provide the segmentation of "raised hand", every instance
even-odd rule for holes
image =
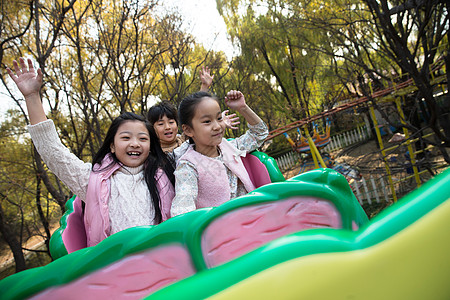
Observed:
[[[201,84],[201,91],[208,91],[208,90],[211,85],[213,81],[214,75],[211,76],[209,67],[205,66],[207,67],[202,67],[202,68],[199,72]]]
[[[26,64],[24,58],[19,58],[19,64],[14,59],[13,66],[15,71],[15,75],[10,68],[7,68],[7,71],[12,80],[13,80],[25,98],[29,97],[35,94],[39,94],[43,79],[43,75],[40,69],[38,67],[37,72],[35,72],[31,59],[27,59],[28,67]]]
[[[238,129],[238,127],[234,126],[240,124],[239,118],[238,116],[237,118],[235,113],[228,115],[226,114],[230,111],[228,110],[226,110],[222,112],[222,118],[227,128],[234,129]]]
[[[15,75],[11,69],[7,68],[8,74],[15,83],[24,97],[26,104],[31,125],[47,120],[42,104],[39,92],[43,81],[43,75],[39,67],[36,72],[33,66],[31,59],[27,59],[28,67],[23,58],[19,58],[19,64],[14,59],[13,64]]]
[[[235,90],[230,90],[227,94],[225,98],[225,102],[227,106],[231,109],[233,109],[239,111],[247,106],[244,95],[239,91]]]
[[[250,125],[255,125],[263,121],[261,119],[246,103],[245,98],[243,94],[239,91],[235,90],[230,90],[227,94],[225,98],[225,102],[227,106],[231,109],[233,109],[239,112]]]

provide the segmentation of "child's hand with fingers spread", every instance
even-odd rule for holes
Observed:
[[[199,71],[200,75],[201,87],[201,91],[208,91],[209,87],[211,86],[213,81],[214,75],[211,76],[209,67],[205,66],[207,67],[201,67],[203,68]]]
[[[235,126],[240,124],[239,118],[238,116],[237,118],[235,113],[228,115],[226,114],[230,111],[228,110],[226,110],[222,112],[222,118],[227,128],[233,129],[237,129],[239,128]]]
[[[39,67],[36,72],[33,66],[31,59],[27,59],[28,67],[26,64],[24,58],[19,58],[19,63],[14,60],[13,63],[15,74],[11,69],[7,68],[8,74],[15,83],[24,97],[26,104],[31,125],[47,120],[42,104],[39,92],[43,81],[43,75]]]
[[[40,69],[38,67],[37,72],[35,72],[31,59],[27,59],[28,67],[25,63],[24,58],[19,58],[19,64],[14,59],[13,64],[16,75],[15,76],[10,68],[7,68],[7,71],[12,80],[13,80],[25,98],[30,96],[34,94],[39,94],[40,88],[42,84],[43,75]]]
[[[230,90],[227,94],[225,98],[225,102],[228,107],[235,110],[239,111],[247,106],[244,95],[239,91],[234,90]]]

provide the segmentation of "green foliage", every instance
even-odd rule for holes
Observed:
[[[13,117],[0,125],[0,201],[2,212],[2,225],[7,227],[13,231],[25,241],[31,236],[40,232],[39,219],[36,213],[36,177],[34,164],[31,152],[30,142],[24,133],[23,120],[17,118],[17,112],[10,111]],[[47,214],[55,216],[55,212],[59,213],[58,207],[51,203],[47,197],[42,197]],[[45,191],[41,194],[45,195]]]
[[[238,5],[237,1],[217,1],[228,27],[229,34],[239,43],[242,53],[242,57],[247,63],[251,62],[253,72],[259,80],[266,82],[264,94],[273,96],[269,103],[278,107],[277,111],[269,119],[277,119],[280,115],[282,120],[294,121],[317,113],[328,107],[332,106],[338,94],[342,92],[342,88],[336,87],[336,64],[325,51],[313,51],[318,47],[337,51],[333,46],[334,39],[324,30],[318,27],[309,26],[308,19],[318,13],[324,14],[331,9],[329,4],[318,1],[301,2],[293,1],[241,1]],[[280,121],[276,126],[283,125]]]

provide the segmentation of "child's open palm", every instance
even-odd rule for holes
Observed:
[[[238,111],[242,108],[246,107],[245,97],[244,96],[240,91],[232,90],[228,92],[225,98],[225,102],[227,106],[231,109],[238,110]]]
[[[207,67],[201,67],[203,68],[199,71],[201,84],[201,90],[204,91],[208,91],[209,88],[212,84],[214,77],[214,75],[211,75],[209,67],[205,66]]]
[[[240,123],[239,118],[238,116],[237,118],[235,113],[228,115],[229,110],[226,110],[222,112],[222,118],[227,128],[233,129],[237,129],[239,128],[235,125],[239,125]]]
[[[30,96],[35,93],[39,93],[40,88],[42,84],[43,75],[40,69],[37,69],[37,72],[35,72],[31,59],[27,59],[28,67],[27,67],[24,59],[20,57],[19,61],[19,65],[14,59],[13,63],[15,74],[13,72],[10,68],[7,68],[7,72],[11,78],[15,83],[24,97]]]

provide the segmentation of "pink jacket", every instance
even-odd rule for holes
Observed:
[[[179,159],[189,161],[194,165],[198,173],[198,195],[195,208],[212,207],[218,206],[230,200],[230,188],[226,170],[226,166],[242,181],[248,193],[256,188],[251,180],[249,175],[245,168],[240,155],[242,152],[235,147],[224,138],[219,146],[223,157],[223,163],[219,160],[207,157],[196,151],[190,146],[184,155]]]
[[[98,165],[94,165],[94,171],[91,172],[86,195],[86,203],[84,220],[87,239],[87,246],[94,246],[110,235],[110,224],[108,204],[110,197],[110,177],[116,170],[120,168],[120,164],[115,163],[110,168],[100,171],[96,171],[102,168]],[[170,210],[172,201],[175,194],[173,186],[167,176],[162,170],[158,170],[157,175],[157,188],[159,192],[162,217],[162,222],[170,218]],[[102,166],[108,166],[112,161],[111,155],[106,155],[102,162]]]

